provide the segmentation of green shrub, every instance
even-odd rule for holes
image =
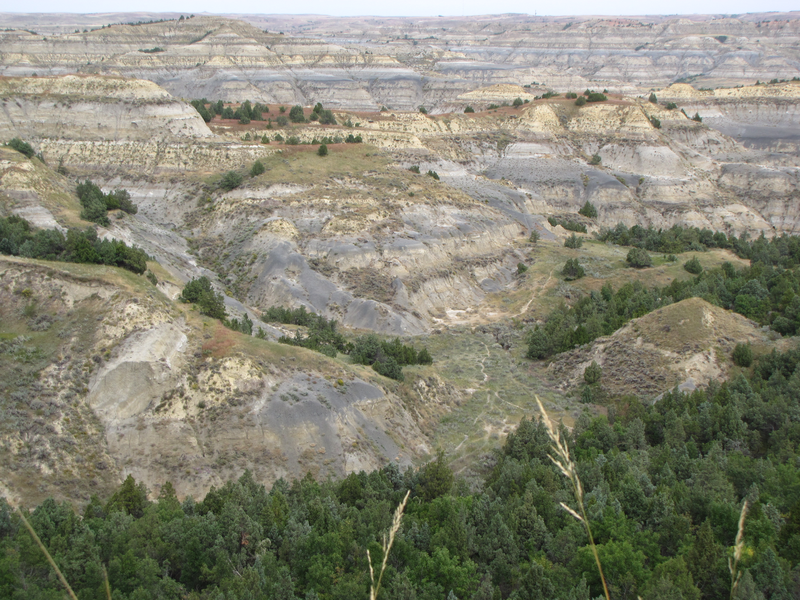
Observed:
[[[418,109],[421,114],[423,114],[427,115],[428,113],[427,109],[423,106],[419,106]]]
[[[473,108],[473,107],[468,105],[468,106],[465,107],[464,112],[465,113],[473,113],[475,112]]]
[[[303,107],[299,105],[296,105],[291,108],[289,115],[289,119],[294,123],[304,123],[305,121]]]
[[[648,99],[650,103],[657,104],[658,102],[658,100],[656,94],[653,92],[652,91]]]
[[[628,253],[626,260],[629,265],[635,268],[643,268],[652,266],[652,260],[648,252],[640,248],[632,248]]]
[[[583,207],[579,210],[579,214],[592,219],[596,218],[598,215],[597,211],[593,204],[592,204],[587,200]]]
[[[224,304],[224,300],[221,294],[213,290],[210,280],[205,275],[188,282],[182,291],[181,296],[181,300],[188,303],[196,304],[201,314],[202,314],[225,321],[227,316]]]
[[[13,138],[5,145],[23,154],[28,158],[32,158],[35,154],[34,150],[31,145],[24,141],[19,138]]]
[[[432,170],[428,170],[426,174],[436,180],[438,180],[440,179],[438,173]]]
[[[517,266],[517,274],[519,275],[523,275],[528,269],[528,268],[524,263],[520,262],[519,262]]]
[[[584,106],[587,102],[586,97],[582,96],[581,96],[576,99],[575,104],[576,106],[580,107]]]
[[[512,104],[512,105],[514,108],[518,108],[523,105],[523,101],[520,97],[516,97],[518,98],[515,98]]]
[[[565,240],[564,245],[565,247],[573,249],[577,249],[581,247],[583,243],[583,239],[579,237],[574,233],[573,233]]]
[[[661,128],[661,123],[659,119],[653,116],[650,116],[649,119],[650,122],[654,128],[659,129]]]
[[[229,171],[224,174],[219,184],[219,187],[226,191],[230,191],[238,187],[242,184],[243,180],[243,176],[239,173],[235,171]]]
[[[587,97],[586,101],[591,103],[594,102],[602,102],[607,100],[607,96],[605,94],[597,92],[591,92]]]
[[[699,112],[695,112],[697,113],[691,119],[697,122],[702,122],[702,118],[699,114]]]
[[[319,147],[317,151],[318,156],[322,157],[327,156],[328,152],[328,150],[327,145],[323,143]]]
[[[400,381],[404,381],[404,375],[402,371],[402,367],[397,363],[397,361],[390,357],[385,357],[373,363],[372,368],[381,375]]]
[[[540,237],[540,233],[535,229],[533,229],[530,234],[529,241],[530,243],[535,244],[539,241]]]
[[[601,164],[602,160],[601,156],[597,154],[593,154],[590,160],[590,165],[591,165],[595,166]]]
[[[250,177],[256,177],[264,173],[266,169],[262,162],[259,160],[255,161],[250,170]]]
[[[336,125],[337,122],[333,113],[331,110],[322,110],[319,115],[319,120],[320,124],[325,125]]]
[[[565,98],[568,99],[577,99],[578,95],[576,93],[572,92],[568,92],[565,94]]]
[[[686,262],[683,266],[686,271],[694,275],[700,274],[703,270],[702,266],[697,258],[698,257],[694,257]]]
[[[418,174],[420,173],[420,167],[417,165],[413,165],[407,169],[411,172]]]
[[[742,367],[750,367],[753,360],[752,350],[749,343],[737,343],[732,354],[732,359],[735,365]]]
[[[673,110],[677,109],[677,104],[674,102],[670,102],[666,104],[665,107],[668,110]]]
[[[577,259],[568,259],[563,267],[561,272],[567,281],[579,279],[585,276],[585,270],[579,263]]]
[[[554,227],[558,225],[562,226],[565,230],[582,233],[587,233],[587,229],[585,225],[572,220],[566,220],[557,218],[552,216],[547,218],[550,225]]]
[[[585,368],[583,376],[586,384],[591,385],[597,383],[601,380],[602,374],[602,368],[593,360],[591,364]]]
[[[288,118],[284,115],[280,115],[276,118],[276,122],[279,127],[285,127],[289,124]]]

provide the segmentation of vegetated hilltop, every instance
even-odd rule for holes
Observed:
[[[612,396],[631,394],[644,398],[653,398],[677,386],[687,391],[706,386],[710,381],[727,379],[732,365],[730,357],[737,343],[767,346],[768,338],[758,325],[742,316],[715,306],[699,298],[691,298],[656,310],[630,322],[610,336],[598,339],[586,346],[558,355],[548,369],[553,379],[559,382],[564,391],[584,384],[584,370],[594,362],[602,368],[601,386]]]

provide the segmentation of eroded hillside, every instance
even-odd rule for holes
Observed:
[[[154,490],[171,480],[181,495],[199,495],[248,469],[264,482],[309,471],[319,477],[376,468],[390,461],[403,465],[431,452],[430,440],[420,427],[429,428],[440,408],[429,402],[420,406],[414,393],[372,371],[306,351],[242,335],[171,301],[145,279],[117,269],[84,265],[48,264],[4,258],[0,267],[0,292],[3,308],[2,373],[4,403],[1,440],[3,494],[15,501],[38,501],[50,495],[85,501],[90,493],[107,494],[124,473],[131,473]],[[436,376],[423,370],[418,376],[435,383]]]
[[[651,400],[677,384],[701,385],[731,373],[729,354],[736,343],[752,341],[760,352],[776,345],[776,335],[696,298],[667,306],[591,344],[542,363],[525,359],[527,331],[557,306],[632,281],[661,286],[691,277],[677,260],[659,255],[650,269],[630,269],[625,248],[595,241],[592,234],[617,225],[695,226],[739,237],[798,233],[797,81],[702,90],[681,83],[655,90],[657,99],[640,92],[674,81],[650,65],[635,77],[621,72],[627,50],[603,58],[604,69],[531,69],[537,50],[506,50],[526,35],[515,25],[496,30],[497,46],[487,47],[479,27],[443,50],[415,44],[424,24],[408,39],[392,36],[382,53],[363,50],[393,30],[363,33],[346,43],[321,19],[324,42],[287,24],[285,35],[231,19],[199,17],[172,22],[119,26],[42,38],[27,31],[2,31],[1,81],[0,141],[22,138],[35,156],[0,147],[0,215],[17,214],[39,229],[95,228],[100,239],[118,239],[143,248],[158,282],[108,267],[4,258],[0,272],[4,411],[2,494],[25,503],[52,495],[79,500],[108,491],[128,472],[155,490],[169,479],[181,495],[196,495],[249,469],[260,482],[303,475],[337,476],[386,463],[415,464],[442,447],[463,475],[490,466],[492,452],[541,396],[549,413],[569,424],[600,406],[582,404],[578,391],[586,364],[601,364],[607,394],[639,393]],[[430,349],[434,365],[408,367],[404,383],[383,378],[370,368],[274,341],[298,329],[258,320],[271,306],[301,307],[337,321],[349,338],[369,330]],[[634,28],[643,41],[655,31],[721,59],[702,81],[723,80],[755,23],[678,24],[668,20],[647,26],[586,21],[563,28],[568,56],[583,50],[581,39]],[[249,315],[268,340],[242,335],[176,301],[185,282],[202,275],[222,294],[229,316]],[[75,184],[89,178],[106,190],[126,189],[138,211],[111,210],[105,226],[83,221]],[[705,268],[747,264],[728,249],[693,249]],[[748,63],[759,77],[791,76],[789,59]],[[579,104],[565,92],[602,82],[606,100]],[[231,113],[204,117],[187,100],[205,96]],[[260,103],[261,119],[230,118],[243,100]],[[764,36],[779,50],[793,34],[793,21]],[[576,282],[561,273],[568,258],[584,265],[586,277]],[[502,53],[514,68],[473,73],[477,63],[492,65]],[[558,70],[565,78],[529,86],[528,79]],[[533,37],[539,45],[556,31],[550,21]],[[720,28],[738,28],[741,39],[718,40]],[[583,247],[563,247],[575,228]],[[323,125],[311,105],[333,112]],[[302,116],[282,123],[297,102]],[[597,214],[577,214],[588,202]]]

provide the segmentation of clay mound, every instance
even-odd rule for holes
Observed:
[[[725,379],[731,366],[730,355],[737,343],[757,343],[766,341],[765,335],[757,324],[742,316],[713,305],[699,298],[692,298],[662,308],[630,322],[610,336],[597,339],[594,343],[560,355],[549,367],[553,377],[561,382],[560,387],[564,389],[583,384],[583,370],[594,360],[603,368],[602,386],[612,395],[634,394],[644,398],[653,398],[677,385],[684,390],[691,390],[707,384],[711,379]]]

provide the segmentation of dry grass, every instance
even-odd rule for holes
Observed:
[[[731,578],[731,588],[730,599],[734,598],[735,592],[741,578],[742,572],[738,570],[738,564],[742,555],[744,547],[743,534],[744,536],[744,527],[748,506],[747,499],[743,503],[738,524],[738,531],[735,539],[734,552],[733,556],[728,558],[728,565]]]
[[[572,461],[567,444],[561,438],[559,429],[552,423],[537,395],[536,399],[541,416],[553,444],[554,455],[548,455],[553,462],[570,481],[576,501],[579,507],[579,513],[562,502],[560,504],[565,510],[583,524],[586,530],[603,586],[606,599],[610,600],[610,597],[596,546],[594,542],[584,504],[584,493],[581,482],[577,473],[577,465]]]
[[[53,568],[60,582],[61,582],[70,598],[74,600],[79,600],[50,554],[23,513],[19,511],[19,515],[24,525],[34,541],[42,551],[49,563]],[[108,583],[106,580],[106,586],[108,589]],[[111,597],[109,593],[109,598]]]
[[[370,587],[370,600],[376,600],[380,587],[382,578],[387,564],[388,556],[394,541],[396,534],[400,528],[404,509],[410,493],[410,489],[400,504],[395,511],[392,524],[389,531],[388,538],[385,534],[382,542],[383,554],[380,571],[376,582],[372,562],[369,551],[367,549],[367,555],[369,567],[371,584]]]
[[[74,600],[79,600],[50,554],[23,513],[18,511],[20,518],[34,541],[42,551],[50,565],[51,565],[56,573],[59,580],[61,582],[70,598]],[[104,587],[108,600],[111,600],[112,596],[106,569],[102,566],[104,578]]]

